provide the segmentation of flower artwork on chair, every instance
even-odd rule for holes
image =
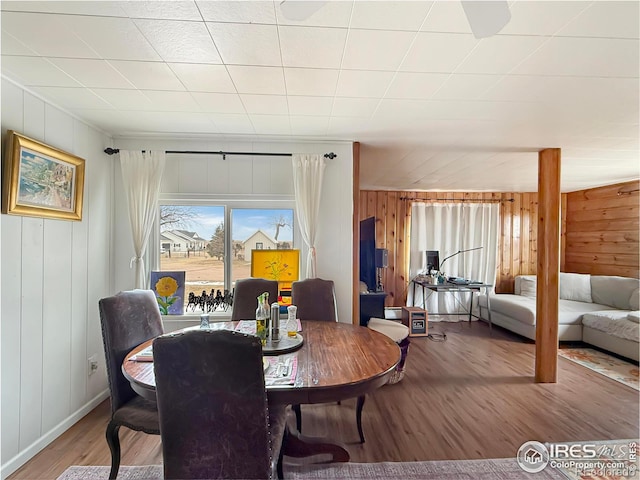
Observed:
[[[290,296],[291,284],[299,279],[299,250],[295,249],[254,249],[251,253],[251,276],[255,278],[263,278],[278,281],[279,297],[279,304],[290,304]]]
[[[161,314],[166,315],[182,315],[184,311],[185,271],[152,271],[150,275],[150,282],[151,288],[156,297]]]

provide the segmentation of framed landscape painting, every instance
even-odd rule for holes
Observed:
[[[81,158],[44,144],[10,130],[7,133],[7,145],[3,166],[2,201],[2,213],[8,214],[70,220],[82,220],[82,213],[85,161]]]
[[[185,271],[152,271],[150,274],[150,287],[156,297],[161,314],[166,315],[180,315],[184,314],[185,287]]]

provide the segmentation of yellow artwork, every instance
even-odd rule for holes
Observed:
[[[299,250],[289,249],[288,250],[254,249],[251,256],[251,276],[257,278],[263,278],[278,281],[278,302],[282,305],[291,305],[291,283],[299,279]]]
[[[286,283],[290,286],[291,282],[298,280],[299,276],[299,250],[289,249],[290,250],[258,249],[253,249],[251,256],[251,276],[257,278],[263,278],[278,281],[281,286]]]

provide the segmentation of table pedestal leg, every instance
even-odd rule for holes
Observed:
[[[282,448],[285,456],[299,458],[322,454],[328,454],[332,456],[329,462],[349,462],[350,456],[346,448],[341,445],[329,442],[324,438],[303,436],[298,431],[291,431],[288,426],[285,431],[285,435]]]

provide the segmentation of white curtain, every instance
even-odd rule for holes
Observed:
[[[446,277],[453,276],[495,285],[498,253],[499,217],[500,207],[498,203],[472,203],[438,204],[413,203],[411,214],[410,251],[410,279],[421,273],[426,273],[426,250],[439,250],[440,270]],[[427,290],[425,294],[426,300],[424,304],[428,312],[436,313],[455,313],[466,314],[469,302],[469,293],[435,293]],[[423,307],[423,289],[411,283],[409,287],[407,305]],[[445,260],[450,255],[462,250],[477,248],[483,248],[462,253]],[[453,315],[450,320],[458,320]]]
[[[130,268],[135,265],[135,288],[146,288],[147,278],[143,259],[153,223],[157,215],[157,206],[160,184],[165,164],[165,151],[159,151],[128,151],[120,150],[119,154],[124,187],[126,196],[135,254],[131,259]]]
[[[308,253],[306,265],[306,276],[300,278],[315,278],[317,274],[317,259],[315,243],[317,234],[323,178],[326,162],[322,154],[292,154],[294,189],[297,217],[303,239],[308,248]]]

